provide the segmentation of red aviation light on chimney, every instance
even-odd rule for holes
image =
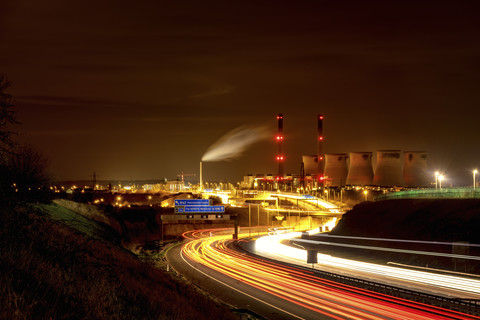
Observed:
[[[323,136],[319,136],[318,140],[319,139],[321,141],[323,141],[324,137]]]
[[[319,161],[323,161],[324,157],[323,159],[323,156],[320,156],[319,159]]]
[[[284,137],[281,135],[277,135],[275,138],[276,141],[283,141]]]
[[[323,126],[323,122],[324,116],[319,114],[317,120],[318,127],[318,131],[319,135],[322,135]]]
[[[283,161],[284,160],[284,156],[282,155],[278,155],[277,157],[276,155],[276,160],[279,161]]]
[[[283,119],[283,115],[277,115],[277,120]]]

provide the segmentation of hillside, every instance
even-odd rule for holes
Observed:
[[[401,199],[399,200],[389,200],[373,202],[365,202],[358,205],[344,215],[336,227],[332,230],[331,234],[338,235],[392,238],[436,241],[463,241],[480,244],[480,199],[445,199],[437,200],[415,199]]]
[[[385,240],[329,238],[331,242],[408,250],[480,256],[480,246],[466,246],[451,244],[451,242],[467,242],[471,244],[480,244],[480,200],[470,199],[449,199],[435,200],[413,199],[400,199],[361,203],[345,214],[334,229],[330,233],[331,235],[378,238],[411,240],[434,241],[444,243],[432,243],[394,242]],[[318,247],[322,252],[338,256],[377,263],[398,263],[412,266],[436,268],[444,270],[456,271],[480,274],[480,262],[473,260],[425,255],[414,253],[400,253],[392,251],[381,251],[324,245]],[[320,235],[311,238],[321,241],[326,239]]]
[[[230,310],[213,302],[182,281],[139,260],[135,255],[119,246],[119,239],[107,226],[76,214],[64,208],[52,204],[32,207],[25,207],[12,210],[3,209],[0,213],[0,293],[0,319],[211,319],[235,319]]]

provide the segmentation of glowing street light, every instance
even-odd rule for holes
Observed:
[[[473,189],[475,192],[476,185],[476,181],[475,177],[478,172],[479,171],[475,169],[473,172]]]
[[[364,193],[365,201],[367,201],[367,198],[368,192],[369,191],[365,190],[362,192]]]
[[[438,180],[439,172],[437,172],[439,171],[435,172],[435,189],[438,189]]]
[[[442,189],[442,181],[444,178],[444,176],[443,175],[439,175],[438,177],[439,185],[439,189]]]

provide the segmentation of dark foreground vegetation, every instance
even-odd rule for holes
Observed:
[[[51,202],[53,195],[50,188],[49,177],[46,171],[48,163],[47,159],[32,147],[18,142],[13,127],[21,123],[17,120],[12,97],[7,91],[11,83],[6,76],[0,74],[0,319],[229,319],[234,317],[228,309],[215,303],[181,280],[140,260],[120,245],[122,234],[117,233],[97,215],[94,220],[81,216],[72,216],[72,211],[57,208]],[[53,211],[55,216],[49,215]]]
[[[15,210],[2,210],[0,217],[0,319],[225,319],[234,318],[227,308],[216,304],[183,282],[139,260],[131,253],[108,241],[87,236],[83,233],[60,222],[51,220],[48,216],[34,209],[25,207]]]

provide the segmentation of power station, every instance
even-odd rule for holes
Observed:
[[[318,190],[324,187],[365,186],[388,187],[427,187],[427,153],[423,151],[407,151],[403,152],[399,150],[376,150],[376,167],[373,166],[373,153],[369,151],[329,154],[324,154],[324,136],[323,127],[324,115],[317,114],[317,151],[315,155],[302,155],[301,172],[299,178],[301,184],[310,183],[312,187]],[[278,146],[275,158],[278,166],[276,181],[285,179],[284,170],[285,156],[283,146],[285,138],[283,132],[283,113],[276,116],[278,129],[275,138],[275,142]]]

